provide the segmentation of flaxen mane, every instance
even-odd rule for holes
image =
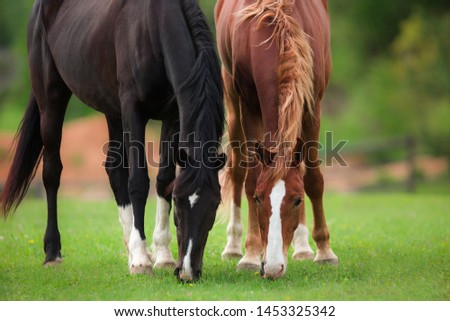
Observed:
[[[308,40],[308,36],[292,17],[294,0],[258,0],[253,4],[247,7],[239,13],[239,21],[253,20],[257,22],[257,28],[268,26],[274,29],[271,37],[264,42],[267,43],[274,42],[278,47],[279,55],[278,80],[279,108],[278,129],[275,136],[278,155],[275,169],[271,174],[272,179],[284,177],[286,166],[292,159],[292,150],[298,137],[301,137],[302,125],[302,120],[305,106],[310,116],[314,118],[313,52]]]

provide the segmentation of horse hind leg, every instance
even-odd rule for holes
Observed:
[[[71,94],[67,87],[60,81],[46,88],[52,88],[50,93],[36,96],[37,101],[40,108],[40,120],[41,136],[44,148],[43,151],[43,183],[46,191],[48,211],[48,217],[46,230],[44,238],[44,244],[45,258],[44,265],[52,265],[61,262],[61,243],[57,217],[57,195],[60,184],[61,173],[63,168],[60,156],[60,149],[62,134],[62,129],[65,113]],[[58,78],[56,71],[53,71],[52,76]],[[34,88],[35,94],[43,92]]]
[[[156,184],[157,194],[157,202],[155,226],[153,236],[152,251],[155,258],[154,268],[167,269],[175,268],[176,263],[170,250],[170,245],[171,237],[169,220],[170,216],[172,196],[170,191],[166,191],[175,178],[176,174],[175,156],[174,151],[178,149],[178,135],[174,135],[178,130],[179,126],[167,122],[163,122],[161,132],[160,155],[160,161]]]
[[[44,265],[49,265],[61,262],[61,242],[57,219],[57,193],[59,188],[62,169],[62,164],[60,156],[60,149],[62,133],[62,128],[68,103],[72,94],[62,79],[55,65],[52,55],[44,37],[45,33],[41,24],[35,23],[38,18],[35,11],[30,18],[29,24],[39,27],[29,29],[28,38],[28,43],[30,74],[31,83],[33,94],[39,109],[40,119],[40,133],[43,145],[43,183],[46,191],[48,211],[48,217],[46,230],[44,238],[44,244],[45,258]]]
[[[176,263],[170,250],[170,244],[171,238],[169,217],[170,219],[171,201],[167,198],[158,194],[157,201],[155,227],[153,237],[153,242],[151,246],[155,261],[154,268],[163,269],[171,269],[176,267]]]
[[[240,118],[239,99],[233,88],[231,77],[227,73],[224,69],[222,71],[225,87],[226,104],[228,109],[228,130],[229,142],[231,150],[229,160],[229,165],[225,174],[225,189],[232,189],[226,193],[231,192],[231,199],[224,201],[229,201],[231,206],[229,223],[227,227],[227,243],[222,253],[222,259],[227,259],[240,258],[243,256],[241,248],[241,242],[243,230],[241,219],[241,203],[242,191],[246,173],[246,168],[240,165],[243,157],[242,144],[245,140]]]

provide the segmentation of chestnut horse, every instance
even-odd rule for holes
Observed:
[[[311,259],[315,256],[308,242],[308,230],[305,224],[304,190],[311,200],[314,214],[314,226],[312,236],[317,246],[316,262],[337,264],[338,259],[329,245],[329,233],[326,223],[322,202],[324,183],[319,167],[318,144],[320,121],[320,104],[330,76],[331,64],[329,19],[326,0],[218,0],[215,11],[218,48],[223,63],[222,72],[228,116],[228,134],[231,148],[225,181],[232,198],[230,222],[227,229],[228,242],[222,254],[222,258],[241,257],[241,197],[244,181],[248,204],[248,228],[245,246],[245,255],[238,264],[238,269],[260,269],[262,277],[277,279],[285,274],[287,263],[287,252],[292,240],[294,247],[294,259]],[[300,166],[303,160],[305,170]],[[256,146],[251,142],[261,142]]]
[[[144,213],[150,185],[145,154],[145,127],[149,119],[162,120],[161,142],[161,160],[156,185],[158,196],[157,214],[153,245],[156,267],[175,267],[175,276],[186,281],[200,278],[204,251],[209,231],[213,225],[220,200],[220,189],[218,171],[225,162],[224,155],[217,155],[218,142],[223,134],[224,117],[223,98],[219,59],[215,51],[213,38],[196,0],[131,0],[36,0],[29,20],[28,43],[32,93],[18,135],[18,142],[13,162],[1,199],[1,211],[5,217],[18,206],[25,194],[42,157],[43,161],[43,182],[46,190],[48,207],[48,221],[44,238],[45,264],[54,264],[61,261],[61,243],[57,220],[57,196],[62,168],[60,150],[63,121],[69,99],[73,93],[85,103],[104,114],[108,125],[110,140],[106,168],[119,210],[119,216],[123,229],[130,273],[152,273],[152,264],[144,230]],[[175,207],[174,212],[178,243],[178,263],[174,262],[169,247],[170,238],[169,222],[173,194]],[[176,165],[178,159],[183,167],[175,180]],[[195,142],[204,148],[195,148]]]

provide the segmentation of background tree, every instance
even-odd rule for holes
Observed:
[[[369,0],[365,1],[329,0],[332,26],[333,75],[324,106],[323,127],[334,131],[338,139],[347,139],[352,142],[369,140],[373,138],[412,135],[418,138],[424,151],[450,156],[450,125],[450,81],[449,77],[450,63],[450,2],[446,0]],[[26,46],[26,31],[27,19],[33,0],[0,1],[0,49],[0,89],[0,130],[15,130],[27,102],[29,87]],[[67,120],[95,113],[74,99],[68,109]],[[199,0],[211,27],[215,28],[213,12],[216,0]],[[16,77],[11,80],[7,77],[10,73],[13,64]],[[2,79],[8,79],[7,85],[2,85]]]

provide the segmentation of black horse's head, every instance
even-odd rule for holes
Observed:
[[[207,162],[203,161],[193,166],[194,162],[188,157],[186,153],[181,152],[182,158],[181,171],[176,180],[173,193],[174,205],[174,218],[177,229],[178,251],[178,260],[175,274],[179,280],[187,282],[194,281],[200,278],[202,272],[203,256],[209,232],[214,224],[217,209],[221,200],[218,171],[225,166],[226,158],[224,154],[218,155],[216,154],[212,162]]]

